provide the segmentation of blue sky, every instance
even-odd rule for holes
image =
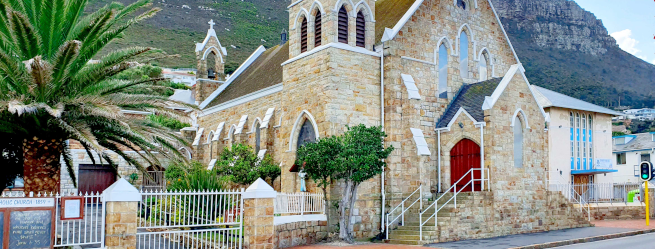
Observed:
[[[582,8],[595,14],[597,18],[601,19],[610,34],[615,38],[622,49],[650,63],[655,64],[655,40],[653,39],[655,35],[655,1],[651,0],[575,0]]]

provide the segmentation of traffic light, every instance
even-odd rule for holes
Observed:
[[[649,162],[645,161],[640,164],[640,179],[643,181],[649,181],[653,179],[653,171],[652,164]]]

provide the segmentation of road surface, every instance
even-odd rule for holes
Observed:
[[[557,249],[643,249],[650,249],[655,248],[655,233],[649,233],[651,234],[646,234],[626,237],[608,240],[578,244],[560,247],[557,247]]]

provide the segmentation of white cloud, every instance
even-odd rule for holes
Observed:
[[[655,60],[654,60],[650,63],[655,64]]]
[[[629,28],[625,30],[616,32],[609,34],[616,39],[618,44],[620,48],[629,53],[635,55],[640,52],[642,51],[636,48],[636,47],[639,42],[635,39],[632,38],[632,32]]]

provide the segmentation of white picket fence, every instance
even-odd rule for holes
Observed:
[[[185,248],[242,248],[242,240],[243,202],[242,195],[245,190],[241,190],[219,191],[196,191],[192,192],[184,191],[148,191],[142,192],[142,201],[139,206],[139,220],[137,224],[137,249]]]
[[[104,227],[105,217],[105,207],[103,204],[103,199],[101,193],[81,194],[75,194],[71,193],[65,194],[55,194],[51,193],[47,194],[26,194],[23,192],[4,192],[0,198],[54,198],[55,200],[55,228],[55,236],[54,247],[67,247],[93,245],[100,247],[104,244],[105,231]],[[83,218],[75,220],[61,220],[62,206],[62,198],[79,197],[83,199]]]
[[[318,194],[302,192],[303,193],[277,193],[274,205],[274,214],[294,214],[298,215],[311,214],[326,214],[324,213],[326,203],[322,194]]]

